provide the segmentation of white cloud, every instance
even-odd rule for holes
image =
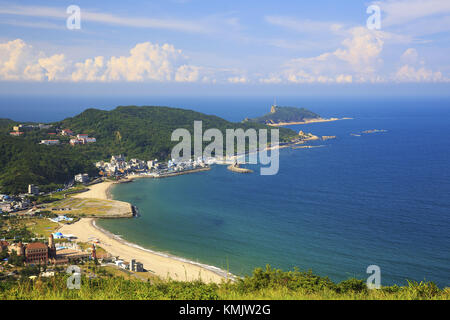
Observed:
[[[394,81],[401,82],[445,82],[449,80],[444,78],[441,72],[434,72],[430,70],[423,67],[417,69],[414,67],[408,65],[404,65],[398,69],[394,76]]]
[[[403,65],[397,69],[396,73],[392,76],[392,80],[398,82],[448,82],[450,79],[445,78],[442,73],[438,71],[434,71],[430,69],[425,67],[425,61],[421,59],[416,49],[414,48],[408,48],[402,55],[400,58],[400,61]]]
[[[106,81],[106,77],[105,73],[106,69],[106,65],[104,61],[104,57],[99,56],[92,59],[87,59],[83,62],[77,63],[75,65],[75,71],[71,75],[71,79],[76,82],[81,81]]]
[[[381,55],[386,34],[368,30],[360,27],[349,30],[349,37],[344,40],[340,48],[309,58],[302,57],[290,60],[282,66],[280,71],[276,72],[272,70],[252,74],[245,70],[234,68],[223,68],[191,65],[182,51],[169,44],[160,45],[147,42],[140,43],[131,49],[127,55],[106,57],[100,56],[79,61],[69,61],[63,53],[49,55],[37,50],[30,45],[19,39],[0,44],[0,81],[60,81],[83,82],[111,82],[115,81],[130,82],[189,82],[245,84],[255,82],[266,84],[295,83],[347,83],[370,82],[374,83],[390,81],[397,82],[445,82],[449,80],[438,70],[433,70],[426,66],[415,48],[407,48],[398,59],[399,64],[388,73],[383,73],[381,68],[384,64]]]
[[[421,18],[444,14],[450,14],[450,1],[446,0],[390,0],[386,1],[375,2],[380,6],[386,17],[382,21],[382,26],[389,26],[405,24]]]
[[[248,79],[244,76],[237,76],[233,77],[230,77],[227,79],[229,83],[247,83],[248,81]]]
[[[197,82],[199,78],[199,68],[194,66],[182,65],[177,70],[175,77],[175,81],[180,82]],[[207,81],[204,77],[203,80],[205,82]]]
[[[113,56],[109,58],[100,56],[80,62],[73,63],[66,60],[64,54],[56,54],[49,57],[19,39],[0,44],[0,80],[19,81],[119,81],[131,82],[152,81],[166,82],[170,81],[185,82],[194,82],[199,80],[201,68],[187,64],[187,59],[180,50],[169,44],[158,45],[148,42],[140,43],[130,50],[128,56]]]
[[[174,80],[174,76],[178,66],[184,64],[185,59],[180,50],[175,49],[173,45],[165,44],[161,46],[157,44],[153,44],[149,42],[140,43],[130,50],[130,56],[111,57],[107,64],[106,77],[107,80],[118,81],[122,80],[134,82],[147,80],[166,81]]]
[[[347,83],[355,81],[372,81],[378,66],[382,64],[381,54],[384,42],[383,40],[384,34],[376,31],[372,31],[362,27],[357,27],[349,30],[349,37],[343,40],[342,47],[332,52],[327,52],[311,58],[301,58],[293,59],[286,64],[284,72],[284,76],[289,82],[300,83],[311,83],[315,82],[322,83]]]
[[[40,58],[38,61],[39,65],[41,66],[45,73],[46,78],[50,81],[60,80],[64,78],[64,73],[66,69],[67,65],[64,54],[57,54],[47,58]]]
[[[270,75],[269,77],[265,78],[260,78],[259,81],[261,83],[270,84],[274,84],[281,83],[283,81],[281,77],[276,75]]]
[[[363,27],[355,27],[350,32],[352,37],[344,40],[342,44],[347,48],[343,49],[337,49],[334,53],[335,56],[351,65],[354,70],[359,73],[374,73],[377,64],[381,63],[380,54],[383,48],[384,41],[383,40],[383,34],[379,32],[369,30]]]
[[[0,79],[7,80],[19,80],[23,79],[30,80],[39,81],[44,79],[44,71],[38,61],[40,54],[35,52],[31,46],[26,44],[23,40],[19,39],[0,44]]]

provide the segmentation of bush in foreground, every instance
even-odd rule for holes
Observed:
[[[80,290],[70,290],[66,287],[67,275],[60,275],[47,279],[38,278],[34,280],[4,281],[0,282],[0,299],[30,299],[34,300],[45,299],[75,299],[92,300],[96,299],[105,300],[141,300],[165,299],[185,300],[252,299],[387,299],[395,300],[414,299],[442,299],[446,300],[450,298],[450,288],[441,289],[431,282],[409,282],[407,286],[396,286],[384,287],[378,290],[368,290],[362,280],[349,279],[336,284],[327,277],[322,277],[315,275],[311,272],[301,272],[297,270],[286,272],[268,267],[264,270],[260,268],[254,270],[253,276],[247,276],[234,282],[230,282],[219,284],[206,284],[199,281],[190,282],[168,281],[159,281],[145,282],[138,280],[127,280],[121,277],[106,277],[91,279],[83,276]]]

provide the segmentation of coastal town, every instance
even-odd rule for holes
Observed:
[[[181,274],[185,273],[186,277],[194,281],[201,274],[204,281],[219,282],[223,279],[233,276],[222,270],[210,270],[209,267],[190,262],[180,261],[175,257],[171,257],[129,246],[119,237],[99,228],[95,222],[95,218],[129,218],[138,216],[137,208],[127,203],[110,199],[109,191],[113,184],[131,182],[137,178],[163,178],[210,170],[212,164],[225,164],[230,171],[240,173],[252,173],[250,169],[242,167],[236,160],[239,155],[232,157],[215,157],[191,159],[184,161],[173,159],[167,160],[128,158],[121,153],[110,157],[109,161],[98,161],[94,163],[97,170],[95,175],[82,172],[75,174],[59,188],[45,192],[41,191],[41,185],[29,184],[26,192],[17,194],[0,194],[0,238],[2,246],[2,256],[0,272],[5,276],[19,279],[25,269],[33,268],[34,272],[30,277],[46,277],[62,270],[60,266],[79,265],[93,265],[124,270],[145,279],[151,276],[167,277],[179,279]],[[44,124],[33,125],[27,124],[14,125],[9,135],[19,138],[42,129],[52,138],[40,140],[39,144],[50,146],[54,145],[67,144],[72,146],[96,143],[96,138],[84,133],[79,133],[67,128],[60,128]],[[320,137],[300,131],[296,139],[288,143],[280,143],[276,148],[281,148],[303,144],[310,141],[334,139],[330,136]]]

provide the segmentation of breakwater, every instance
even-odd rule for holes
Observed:
[[[253,171],[253,170],[245,168],[241,168],[239,164],[235,163],[228,166],[227,169],[233,172],[240,173],[252,173]]]

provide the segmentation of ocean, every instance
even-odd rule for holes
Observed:
[[[308,149],[280,149],[280,172],[273,176],[262,176],[257,173],[243,175],[233,173],[216,164],[211,171],[163,179],[139,179],[132,183],[115,186],[112,192],[115,199],[131,202],[139,208],[141,217],[132,219],[98,221],[99,225],[140,246],[226,269],[237,275],[250,274],[255,267],[270,266],[287,270],[297,267],[340,281],[352,277],[367,279],[366,267],[377,264],[381,270],[381,285],[405,284],[407,279],[433,281],[441,287],[450,285],[450,144],[447,132],[450,127],[450,98],[422,98],[418,99],[394,97],[354,98],[278,97],[279,105],[305,107],[326,117],[351,117],[355,119],[323,123],[290,126],[294,129],[338,138],[314,143],[323,147]],[[265,97],[151,98],[139,97],[127,98],[99,97],[92,100],[68,99],[66,105],[54,98],[39,103],[45,107],[24,113],[21,108],[26,108],[26,100],[0,97],[1,116],[19,120],[52,121],[74,115],[87,107],[101,107],[107,109],[119,104],[162,105],[188,108],[236,121],[268,112],[273,99]],[[374,129],[387,131],[367,134],[360,132]],[[5,109],[7,103],[18,107]]]

